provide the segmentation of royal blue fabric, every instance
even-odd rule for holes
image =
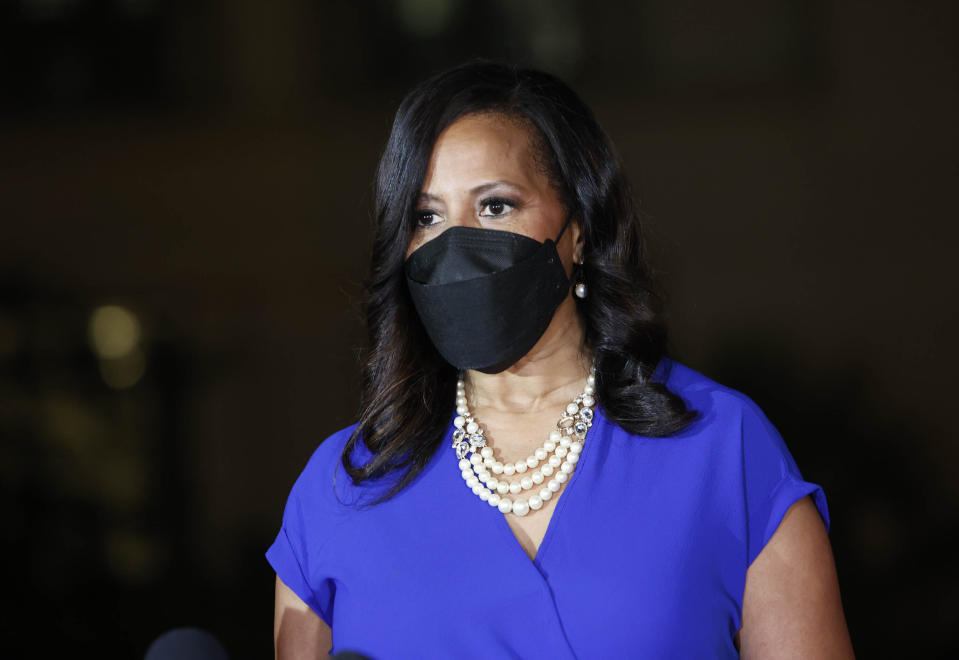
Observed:
[[[333,628],[333,651],[353,650],[374,658],[737,658],[733,638],[740,626],[746,570],[774,533],[790,505],[811,494],[828,531],[829,516],[822,488],[804,480],[780,435],[751,399],[665,357],[654,376],[702,414],[685,432],[663,439],[629,434],[607,419],[600,406],[573,476],[564,487],[535,561],[530,560],[500,513],[465,488],[448,436],[422,473],[392,500],[368,508],[353,506],[383,492],[373,485],[352,486],[338,460],[352,427],[330,436],[315,452],[290,492],[280,532],[266,555],[278,576]],[[364,447],[354,454],[357,461],[367,459]]]

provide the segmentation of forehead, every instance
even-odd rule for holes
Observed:
[[[531,128],[526,121],[498,114],[473,114],[459,118],[442,132],[434,145],[424,185],[424,191],[432,185],[446,184],[465,177],[470,179],[516,177],[531,181],[539,175],[533,152]]]

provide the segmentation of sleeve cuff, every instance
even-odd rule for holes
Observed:
[[[789,508],[795,503],[808,495],[812,495],[813,501],[819,512],[828,534],[830,527],[830,518],[825,495],[821,487],[815,484],[796,479],[790,476],[783,480],[770,497],[765,508],[768,513],[765,517],[766,522],[762,534],[762,542],[755,547],[750,548],[748,563],[750,565],[773,536]]]
[[[295,555],[285,527],[283,527],[266,553],[266,558],[281,581],[287,586],[316,613],[327,625],[332,627],[332,618],[329,612],[324,612],[319,606],[312,588],[311,588]]]

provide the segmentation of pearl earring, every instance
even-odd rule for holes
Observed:
[[[586,285],[582,280],[582,266],[583,264],[581,260],[577,265],[580,272],[580,281],[575,284],[574,289],[574,295],[580,299],[584,299],[587,294],[587,289]]]

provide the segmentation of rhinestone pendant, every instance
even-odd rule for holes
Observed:
[[[458,459],[464,459],[470,452],[470,444],[463,439],[454,445],[456,453]]]

